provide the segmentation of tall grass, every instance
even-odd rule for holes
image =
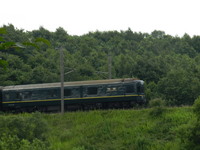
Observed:
[[[62,150],[158,150],[185,150],[188,140],[184,140],[188,134],[184,133],[191,130],[187,130],[196,119],[196,117],[191,107],[183,107],[181,108],[165,108],[163,112],[158,116],[152,115],[152,111],[154,108],[135,110],[99,110],[83,112],[68,112],[63,115],[59,114],[42,114],[38,113],[34,114],[4,115],[5,114],[0,115],[0,130],[5,132],[1,133],[0,150],[2,146],[6,147],[5,143],[13,144],[13,150],[15,147],[17,142],[21,144],[17,148],[22,150],[31,149],[31,145],[33,150],[39,149]]]
[[[174,109],[167,108],[165,112],[160,116],[156,118],[151,116],[152,109],[134,110],[106,110],[83,112],[77,112],[65,113],[64,116],[55,114],[45,116],[49,123],[52,128],[51,132],[50,143],[52,143],[51,148],[55,150],[77,149],[84,150],[129,150],[135,149],[139,150],[152,149],[158,149],[162,150],[169,149],[184,149],[181,143],[180,132],[182,127],[190,121],[196,119],[191,109],[192,108],[172,108]]]

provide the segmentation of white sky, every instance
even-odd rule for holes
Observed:
[[[50,31],[55,31],[57,27],[62,27],[71,35],[80,35],[88,33],[90,31],[94,31],[98,30],[101,31],[126,30],[130,27],[133,32],[145,32],[150,33],[155,30],[160,30],[168,34],[175,36],[182,36],[186,33],[191,36],[196,35],[200,35],[200,0],[1,0],[0,5],[0,26],[7,25],[11,22],[16,28],[30,31],[37,29],[41,26]]]

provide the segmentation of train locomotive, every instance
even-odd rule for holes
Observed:
[[[106,108],[122,108],[131,107],[135,104],[143,104],[146,102],[144,92],[144,81],[138,79],[130,78],[124,79],[116,79],[98,80],[84,81],[64,82],[64,102],[65,110],[89,109]],[[61,88],[60,83],[45,83],[43,84],[17,85],[0,87],[0,111],[19,112],[30,112],[34,111],[47,112],[56,112],[60,111],[61,103],[61,93],[60,95]]]

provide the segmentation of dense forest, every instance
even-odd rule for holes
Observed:
[[[182,37],[168,35],[163,31],[156,30],[151,33],[141,33],[133,32],[130,28],[125,31],[108,31],[104,32],[96,31],[80,36],[74,36],[70,35],[61,27],[57,28],[55,32],[51,32],[41,26],[38,30],[28,31],[16,28],[11,24],[7,25],[3,25],[0,29],[5,29],[6,33],[0,32],[0,57],[1,61],[0,74],[0,86],[24,84],[47,83],[60,81],[60,62],[59,49],[62,47],[64,51],[65,81],[91,80],[96,79],[104,79],[108,78],[108,59],[111,55],[112,65],[112,78],[130,78],[135,77],[145,81],[146,85],[146,98],[149,100],[159,98],[165,99],[168,105],[191,105],[199,95],[200,83],[200,36],[196,36],[190,37],[187,33]],[[43,38],[49,41],[51,45],[46,44],[43,42],[38,42],[36,47],[30,44],[37,38]],[[17,48],[14,46],[3,47],[2,43],[12,43],[14,42]],[[19,48],[23,42],[25,46]]]

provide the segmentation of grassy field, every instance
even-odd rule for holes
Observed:
[[[59,114],[42,114],[38,113],[30,114],[20,114],[16,115],[10,114],[4,114],[0,115],[0,133],[1,137],[0,144],[0,150],[6,150],[6,145],[9,150],[17,148],[23,150],[29,149],[34,150],[38,149],[63,150],[182,150],[187,149],[187,132],[189,132],[191,126],[195,123],[196,119],[191,107],[164,108],[160,107],[159,108],[120,110],[100,110],[81,112],[68,112],[63,115]],[[16,140],[20,141],[21,145],[9,147],[8,143],[16,142]],[[9,136],[11,140],[9,140],[4,136]],[[13,136],[18,138],[12,140],[12,138]]]

